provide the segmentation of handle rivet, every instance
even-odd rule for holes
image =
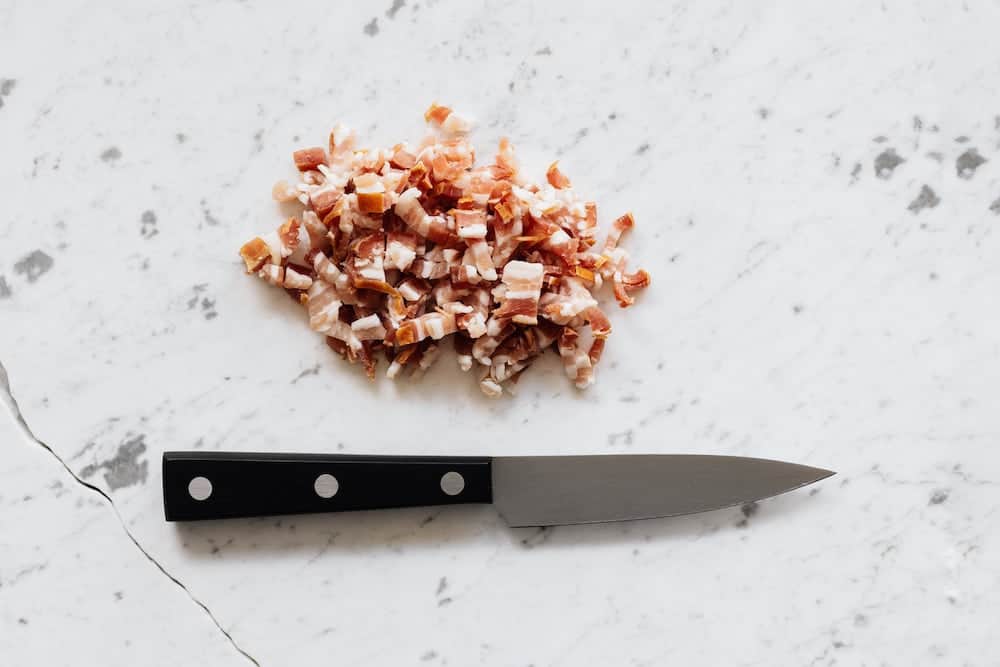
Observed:
[[[339,482],[332,474],[325,473],[318,476],[314,483],[314,490],[319,497],[326,499],[332,498],[339,491]]]
[[[451,471],[446,473],[441,477],[440,484],[442,491],[449,496],[455,496],[459,494],[464,490],[465,482],[463,477],[459,472]]]
[[[209,498],[213,489],[211,481],[203,476],[199,476],[192,478],[188,485],[188,492],[191,498],[197,501],[203,501]]]

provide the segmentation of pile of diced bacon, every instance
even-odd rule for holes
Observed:
[[[642,269],[627,272],[628,254],[618,245],[621,235],[635,223],[629,212],[615,220],[603,244],[598,244],[596,203],[579,200],[555,162],[548,168],[546,185],[532,184],[521,174],[510,143],[502,139],[493,163],[477,166],[469,139],[470,122],[452,109],[434,104],[424,113],[431,132],[416,147],[403,143],[390,148],[358,149],[353,131],[339,124],[330,134],[328,146],[300,149],[292,156],[301,175],[299,184],[276,183],[272,196],[279,202],[300,202],[304,209],[273,232],[247,242],[240,251],[248,272],[286,290],[307,308],[310,328],[325,335],[328,345],[350,362],[360,361],[372,379],[380,351],[388,358],[387,377],[424,372],[437,359],[441,339],[451,336],[461,370],[480,369],[481,391],[495,397],[551,345],[557,349],[569,378],[580,388],[588,387],[612,326],[591,292],[609,281],[620,307],[632,305],[634,292],[649,285],[650,275]]]

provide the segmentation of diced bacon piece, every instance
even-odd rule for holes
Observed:
[[[386,330],[377,314],[372,314],[358,319],[351,323],[351,328],[359,340],[383,340],[386,334]]]
[[[472,367],[472,349],[473,341],[463,335],[459,334],[453,337],[453,342],[457,363],[459,367],[462,371],[469,371]]]
[[[282,257],[289,257],[294,253],[299,243],[299,231],[300,223],[297,218],[291,217],[278,228],[278,238],[280,242],[280,253]]]
[[[286,181],[280,180],[273,185],[272,192],[272,198],[276,201],[284,203],[296,200],[299,193],[297,189]]]
[[[463,263],[459,266],[449,268],[449,276],[452,284],[464,288],[470,288],[479,284],[482,280],[475,266],[472,262],[471,252],[467,251],[466,255],[463,259]]]
[[[596,366],[602,356],[606,342],[606,338],[600,337],[594,339],[588,352],[588,356],[591,364],[591,366]]]
[[[440,126],[452,112],[452,109],[446,106],[439,105],[436,103],[432,103],[430,107],[425,111],[424,116],[426,122],[432,125]]]
[[[543,242],[542,247],[557,256],[566,266],[571,266],[575,264],[575,255],[579,246],[579,241],[571,237],[562,229],[557,229]]]
[[[309,318],[309,327],[315,331],[324,332],[330,329],[339,319],[339,311],[342,304],[336,289],[333,285],[321,279],[316,279],[309,289],[307,303]]]
[[[486,335],[482,336],[475,340],[472,351],[473,356],[480,364],[488,366],[491,365],[491,357],[494,352],[501,343],[514,332],[514,327],[507,326],[495,334],[491,334],[488,330]]]
[[[267,243],[261,237],[256,237],[242,246],[240,250],[240,255],[245,263],[247,273],[253,273],[261,269],[271,258],[271,251]]]
[[[376,342],[367,340],[361,342],[361,349],[358,353],[358,357],[362,362],[366,375],[370,380],[374,381],[375,377],[375,369],[377,365],[377,360],[374,354]]]
[[[449,229],[445,218],[438,215],[434,216],[428,215],[419,201],[421,194],[417,188],[410,188],[399,196],[394,209],[396,214],[412,229],[418,234],[436,243],[448,243],[455,237]]]
[[[607,317],[599,307],[595,305],[589,307],[582,311],[582,315],[591,327],[594,336],[601,339],[606,338],[611,332],[611,324]]]
[[[613,275],[613,285],[615,297],[622,308],[628,307],[634,303],[634,299],[629,292],[647,287],[650,283],[650,276],[645,270],[641,269],[634,273],[626,275],[619,271],[615,271]]]
[[[518,180],[519,165],[514,153],[513,147],[507,138],[501,138],[499,142],[498,152],[495,158],[495,164],[491,174],[497,179],[503,179],[510,180],[514,182]]]
[[[290,289],[307,290],[312,284],[312,279],[308,276],[299,273],[293,269],[271,264],[267,264],[261,268],[258,274],[261,278],[273,285]]]
[[[463,239],[486,239],[487,230],[487,218],[486,211],[481,209],[462,210],[454,208],[451,212],[455,219],[458,236]]]
[[[479,384],[482,392],[487,396],[491,398],[496,398],[502,395],[503,391],[502,386],[490,377],[488,376],[482,379]]]
[[[388,268],[395,268],[401,270],[409,269],[416,257],[416,250],[417,240],[413,234],[400,231],[388,231],[387,236],[385,258],[385,266]]]
[[[393,149],[393,153],[390,159],[390,164],[395,167],[401,169],[410,169],[416,164],[416,156],[410,151],[408,146],[405,144],[397,144]]]
[[[593,380],[593,368],[587,351],[581,349],[577,344],[579,333],[570,327],[565,327],[559,339],[558,344],[559,353],[562,359],[567,377],[573,381],[578,388],[583,389],[590,385]]]
[[[325,150],[321,147],[315,147],[298,150],[293,153],[293,158],[297,169],[301,172],[316,170],[318,166],[326,163],[326,155]]]
[[[436,280],[444,277],[449,274],[449,268],[447,262],[434,262],[422,258],[418,258],[411,263],[410,272],[415,276],[423,279],[432,280]]]
[[[404,300],[412,302],[428,295],[431,291],[431,285],[425,281],[418,278],[408,277],[397,286],[397,290]]]
[[[300,248],[306,244],[304,240],[308,241],[308,252],[326,249],[329,244],[328,231],[326,227],[320,220],[316,213],[307,210],[302,213],[302,228],[300,231]],[[313,257],[309,256],[305,264],[311,265]],[[303,239],[302,231],[305,231],[305,239]]]
[[[571,188],[571,182],[558,168],[558,161],[554,161],[548,168],[546,174],[547,180],[554,188],[561,189]]]
[[[634,227],[634,219],[630,211],[615,220],[610,231],[605,243],[604,254],[606,255],[616,248],[624,232]]]
[[[409,345],[429,337],[438,340],[451,333],[456,331],[454,314],[434,312],[423,315],[418,318],[403,322],[396,332],[396,346],[402,346]]]
[[[561,279],[559,293],[549,292],[542,296],[539,303],[541,315],[557,324],[565,325],[589,308],[598,305],[588,290],[579,279],[567,276]]]
[[[484,280],[491,281],[497,280],[497,273],[493,261],[490,247],[485,240],[481,239],[469,242],[469,248],[475,263],[476,269],[479,274]]]
[[[353,150],[356,137],[354,130],[342,124],[339,124],[334,127],[329,136],[328,146],[331,163],[341,162],[344,156],[350,156]]]
[[[544,273],[544,267],[540,264],[518,261],[511,261],[504,268],[503,275],[501,280],[506,287],[501,307],[494,313],[493,317],[499,320],[510,318],[514,323],[533,325],[537,324],[538,307]]]
[[[380,214],[389,208],[389,198],[385,195],[386,189],[381,179],[374,173],[364,173],[354,178],[355,194],[357,198],[359,209],[362,213],[376,213]]]
[[[360,279],[382,283],[386,282],[383,260],[385,248],[385,236],[381,232],[376,232],[359,238],[352,244],[351,251],[354,257],[353,265]],[[355,280],[355,287],[363,287]]]
[[[313,209],[321,218],[325,218],[332,210],[342,195],[340,190],[332,187],[324,186],[313,190],[309,194],[309,202]]]

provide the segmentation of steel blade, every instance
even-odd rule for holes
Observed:
[[[492,463],[493,501],[503,518],[512,526],[539,526],[603,522],[673,516],[713,510],[755,501],[786,492],[823,479],[835,473],[828,470],[773,460],[741,457],[701,455],[594,455],[586,456],[495,457]]]

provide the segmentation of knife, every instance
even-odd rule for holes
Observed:
[[[161,461],[165,520],[178,521],[492,502],[508,524],[514,527],[591,523],[673,516],[714,510],[759,500],[805,486],[835,474],[829,470],[773,460],[728,456],[696,455],[613,455],[474,457],[194,452],[165,452]]]

